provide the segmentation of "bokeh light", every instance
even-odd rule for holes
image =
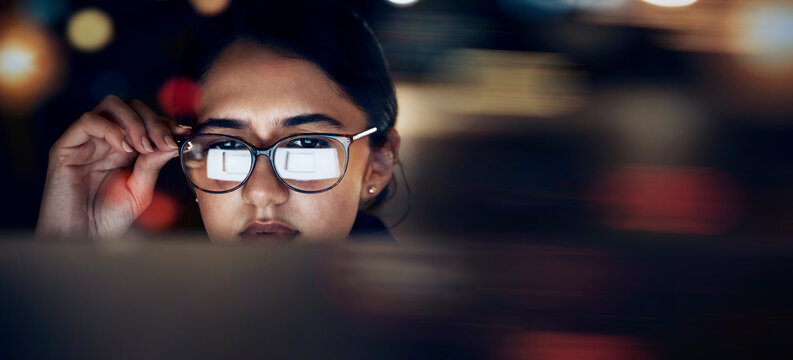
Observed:
[[[11,84],[15,84],[23,82],[31,76],[35,70],[34,62],[36,54],[35,50],[23,43],[15,43],[11,43],[3,44],[0,50],[0,79],[5,82]]]
[[[639,339],[628,336],[550,331],[527,331],[506,337],[504,346],[494,354],[496,359],[512,360],[523,359],[546,360],[566,360],[570,359],[583,360],[609,359],[614,360],[646,360],[651,358],[645,346]]]
[[[588,90],[582,73],[578,72],[573,61],[560,54],[472,49],[455,49],[438,58],[433,66],[434,82],[413,83],[409,81],[400,81],[397,86],[397,95],[400,106],[400,117],[397,125],[401,134],[410,137],[424,137],[443,136],[457,132],[476,132],[481,134],[524,126],[528,119],[551,119],[575,112],[585,106]],[[489,121],[481,121],[479,116],[489,116]]]
[[[642,0],[645,2],[654,5],[664,7],[681,7],[688,6],[694,4],[698,0]]]
[[[190,3],[193,7],[195,11],[201,15],[206,16],[214,16],[219,14],[225,11],[228,7],[230,3],[230,0],[190,0]]]
[[[775,74],[781,72],[790,70],[793,66],[793,13],[793,6],[789,4],[772,3],[760,3],[739,7],[734,13],[732,27],[738,30],[733,33],[732,44],[735,52],[746,66],[755,72]]]
[[[160,88],[157,95],[158,103],[162,111],[170,116],[194,114],[197,110],[200,104],[201,99],[199,86],[193,80],[183,77],[172,77],[165,82]]]
[[[410,6],[415,4],[419,1],[417,0],[388,0],[389,3],[396,6],[403,7]]]
[[[725,233],[737,224],[739,216],[738,191],[736,186],[726,174],[710,168],[634,164],[619,166],[605,173],[596,181],[591,194],[591,200],[597,209],[602,222],[608,227],[620,230],[714,235]]]
[[[58,51],[57,43],[54,39],[46,30],[35,23],[9,19],[4,19],[0,28],[0,104],[5,110],[15,112],[24,112],[54,90],[58,85],[63,69],[63,59]]]
[[[114,35],[113,22],[110,16],[100,9],[94,8],[87,8],[77,12],[70,17],[67,26],[67,37],[72,46],[79,50],[86,52],[95,52],[107,46],[111,41]]]
[[[148,208],[140,215],[136,221],[139,227],[149,230],[163,230],[173,225],[179,215],[179,207],[177,202],[172,195],[156,191],[152,196],[152,201]]]

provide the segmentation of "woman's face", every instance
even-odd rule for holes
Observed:
[[[367,115],[356,106],[320,68],[309,61],[286,57],[248,41],[237,41],[224,50],[201,81],[202,104],[198,110],[197,133],[212,133],[236,136],[257,147],[267,148],[279,140],[294,134],[316,133],[354,134],[367,130]],[[277,179],[267,158],[259,155],[253,171],[245,185],[234,191],[222,194],[211,194],[196,190],[203,222],[212,241],[252,240],[257,241],[333,241],[345,239],[351,229],[363,197],[372,196],[363,190],[371,151],[366,138],[350,144],[348,169],[340,183],[331,190],[314,194],[304,194],[290,190]],[[331,120],[306,122],[295,126],[284,126],[284,120],[311,114],[323,115]]]

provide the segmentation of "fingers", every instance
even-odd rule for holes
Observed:
[[[122,128],[125,134],[126,141],[132,145],[134,149],[141,153],[153,152],[154,150],[151,143],[148,138],[145,127],[141,119],[135,111],[127,104],[117,96],[113,95],[108,95],[95,107],[94,112],[118,123]]]
[[[158,115],[142,102],[138,100],[133,100],[128,104],[115,95],[108,95],[95,109],[82,115],[64,134],[56,143],[52,150],[51,155],[56,154],[57,150],[61,148],[77,147],[86,143],[91,138],[103,139],[116,151],[122,153],[132,153],[149,154],[163,152],[168,154],[162,159],[166,160],[177,155],[177,147],[172,134],[185,135],[190,134],[190,128],[180,125],[173,120]]]
[[[184,136],[190,135],[192,127],[179,124],[176,120],[163,117],[160,117],[169,127],[173,134]]]
[[[127,103],[114,95],[108,95],[93,111],[99,114],[105,116],[118,123],[122,128],[125,134],[125,139],[141,154],[150,153],[156,150],[169,151],[176,149],[176,144],[173,138],[173,134],[182,135],[189,135],[190,127],[181,126],[174,120],[159,116],[140,100],[135,99]]]
[[[171,158],[175,157],[179,153],[173,152],[159,152],[141,155],[137,160],[134,166],[132,173],[127,182],[128,187],[135,198],[141,213],[149,205],[160,170]]]
[[[128,104],[142,122],[148,137],[157,151],[149,153],[144,153],[137,159],[130,177],[127,182],[128,187],[139,205],[140,212],[144,210],[149,205],[160,170],[169,160],[178,155],[178,147],[173,137],[174,134],[181,135],[187,135],[191,132],[189,127],[181,126],[174,120],[158,115],[140,100],[132,99]]]
[[[132,99],[129,104],[143,121],[147,133],[149,137],[158,149],[166,151],[169,150],[176,149],[177,147],[172,137],[170,129],[166,126],[150,108],[140,101],[136,99]]]
[[[150,138],[159,150],[172,150],[179,149],[173,138],[173,134],[184,135],[189,134],[189,127],[185,127],[179,126],[175,121],[165,117],[159,116],[140,100],[135,99],[130,101],[129,105],[138,113],[143,121],[148,134]]]
[[[127,141],[121,128],[113,122],[93,112],[86,112],[71,126],[67,130],[62,137],[58,140],[53,148],[57,148],[61,147],[66,148],[79,146],[85,143],[92,137],[103,139],[118,152],[126,153],[134,151]]]

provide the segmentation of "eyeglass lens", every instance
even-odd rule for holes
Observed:
[[[340,141],[332,137],[319,135],[302,135],[281,140],[273,149],[271,163],[278,178],[288,186],[299,191],[316,192],[328,189],[339,181],[346,167],[346,148]],[[248,177],[254,163],[255,151],[245,143],[237,139],[219,135],[202,135],[189,140],[183,147],[182,160],[186,175],[195,186],[203,190],[213,192],[223,192],[232,190],[240,186]]]

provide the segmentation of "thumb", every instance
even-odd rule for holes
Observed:
[[[179,155],[176,149],[171,151],[157,151],[153,153],[143,154],[138,157],[136,161],[132,172],[127,182],[127,186],[135,199],[139,207],[138,212],[141,213],[147,208],[151,201],[154,188],[161,168],[171,159]]]

